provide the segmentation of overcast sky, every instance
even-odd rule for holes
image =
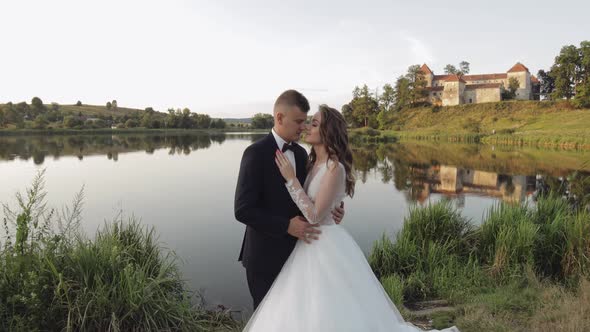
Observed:
[[[261,1],[205,1],[171,0],[162,1],[2,0],[0,4],[0,103],[26,101],[38,95],[44,102],[102,104],[115,98],[120,106],[143,108],[150,106],[163,112],[170,107],[189,107],[193,112],[208,113],[215,117],[246,117],[258,112],[270,113],[275,97],[285,89],[294,88],[304,93],[313,105],[327,103],[339,109],[348,100],[355,85],[367,84],[373,89],[392,82],[412,64],[427,63],[435,73],[441,73],[445,63],[471,62],[471,73],[505,72],[517,61],[524,63],[533,73],[549,67],[562,46],[590,39],[590,1],[513,1],[349,1],[337,0]]]

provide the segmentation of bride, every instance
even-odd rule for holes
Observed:
[[[299,182],[291,165],[285,156],[277,149],[275,162],[286,181],[287,190],[305,217],[310,223],[319,225],[321,239],[309,243],[299,240],[272,286],[245,327],[244,331],[256,332],[291,331],[297,332],[388,331],[422,331],[405,321],[373,273],[363,253],[354,240],[344,228],[334,223],[330,212],[347,195],[354,196],[354,178],[352,174],[352,154],[348,144],[347,127],[343,116],[335,109],[322,105],[314,116],[305,139],[312,147],[310,155],[308,176],[303,186]],[[459,331],[454,326],[444,331]]]

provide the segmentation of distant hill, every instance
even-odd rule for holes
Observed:
[[[125,114],[129,115],[137,113],[142,113],[145,111],[142,109],[138,109],[122,107],[118,107],[116,110],[112,109],[110,110],[105,107],[107,106],[88,105],[82,104],[81,106],[73,105],[64,105],[60,104],[60,110],[73,112],[75,113],[79,112],[87,116],[105,115],[120,116]],[[46,105],[49,110],[52,105]]]
[[[224,121],[229,124],[234,123],[246,123],[250,124],[251,122],[251,118],[223,118]]]
[[[145,111],[142,109],[138,109],[122,107],[118,107],[116,110],[112,109],[110,110],[105,107],[107,106],[89,105],[83,104],[79,106],[70,104],[59,104],[59,111],[71,112],[75,114],[80,113],[83,115],[90,117],[100,115],[110,115],[114,116],[129,115],[138,113],[142,113]],[[53,109],[51,104],[45,104],[45,107],[49,110]],[[0,108],[7,104],[0,103]],[[13,103],[14,105],[19,104],[17,103]],[[27,102],[29,105],[30,107],[30,102]]]

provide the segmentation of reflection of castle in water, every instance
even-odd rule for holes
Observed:
[[[536,187],[536,176],[514,175],[504,175],[490,172],[468,169],[446,165],[435,165],[425,168],[416,167],[412,169],[413,173],[418,176],[412,180],[412,197],[418,201],[423,202],[433,193],[441,194],[448,197],[459,196],[466,194],[480,195],[484,196],[495,197],[507,202],[521,202],[528,196],[534,194]]]

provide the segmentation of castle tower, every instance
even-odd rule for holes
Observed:
[[[505,83],[505,88],[508,89],[509,83],[510,78],[514,77],[520,82],[519,89],[517,89],[515,98],[521,100],[528,100],[532,99],[531,75],[527,67],[518,61],[513,67],[508,70],[507,75],[507,79]]]
[[[424,76],[424,77],[427,82],[427,87],[431,87],[432,86],[432,82],[434,78],[434,74],[430,68],[425,64],[423,64],[420,68],[420,70]]]
[[[463,104],[463,93],[464,95],[466,81],[458,75],[451,75],[444,81],[443,100],[443,105],[447,105],[449,106]]]

